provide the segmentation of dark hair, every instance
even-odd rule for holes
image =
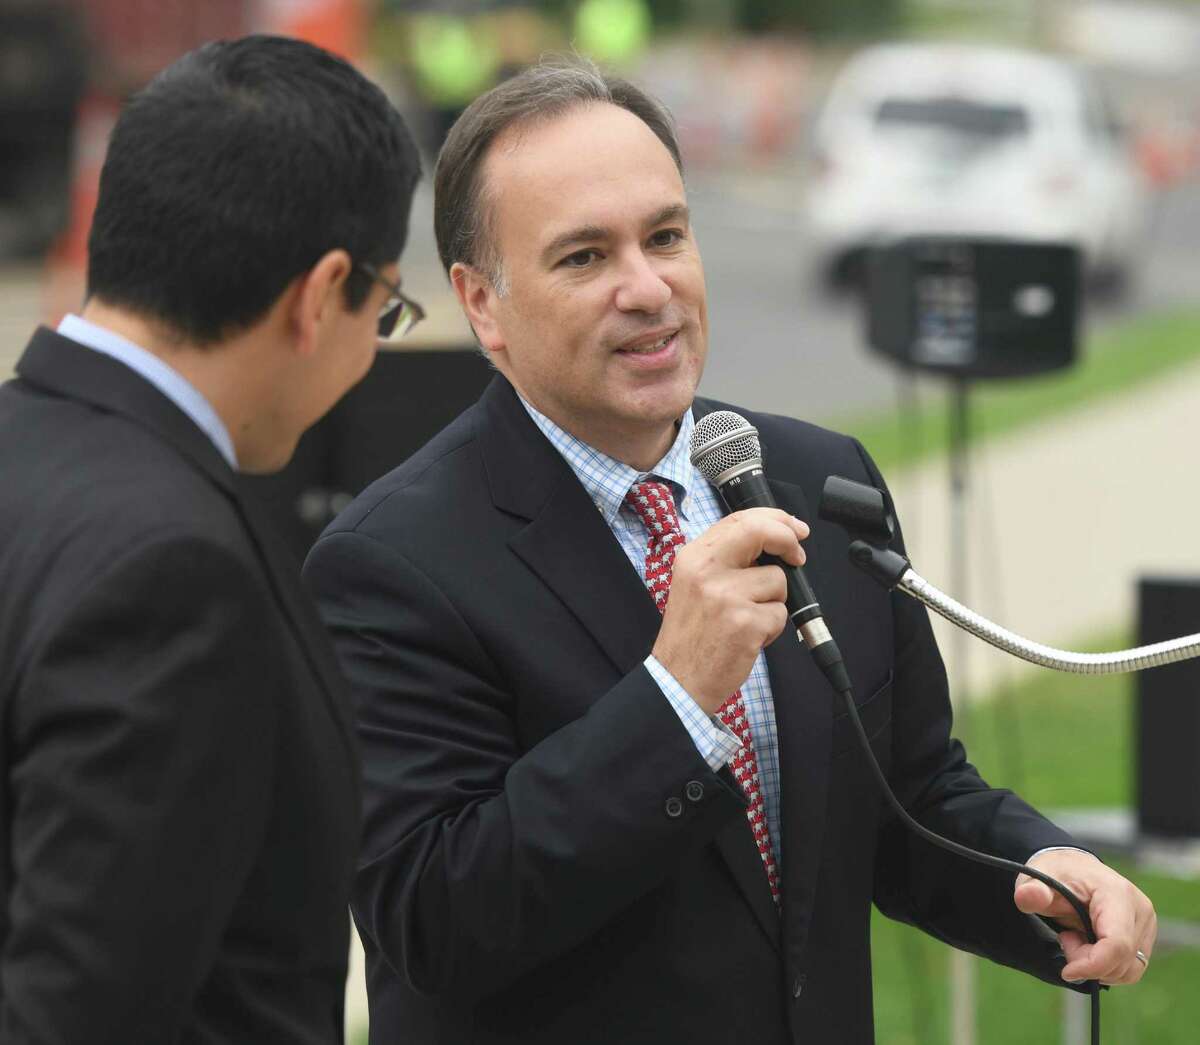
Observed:
[[[556,118],[577,107],[603,102],[623,108],[640,118],[664,144],[682,175],[682,160],[671,116],[662,105],[627,80],[605,75],[592,62],[577,56],[559,56],[536,64],[477,98],[454,123],[439,154],[435,174],[434,222],[439,255],[446,272],[459,260],[485,272],[495,281],[499,278],[499,260],[495,255],[485,203],[481,169],[491,143],[509,127],[521,123]]]
[[[114,128],[101,177],[99,198],[89,239],[88,295],[163,322],[174,332],[198,344],[209,344],[258,321],[290,283],[332,249],[344,248],[355,262],[394,263],[406,241],[413,190],[420,175],[420,161],[409,131],[381,91],[344,61],[319,48],[294,39],[261,35],[203,45],[172,64],[126,104]],[[371,280],[356,268],[345,288],[349,307],[359,309],[367,297]]]

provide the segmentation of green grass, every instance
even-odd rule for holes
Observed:
[[[1009,9],[997,9],[994,4],[974,7],[947,8],[945,4],[930,4],[918,2],[910,2],[905,5],[903,26],[905,37],[921,39],[956,38],[961,37],[976,41],[985,39],[992,43],[1009,42],[1017,44],[1029,41],[1022,38],[1023,27]]]
[[[1131,721],[1133,684],[1130,676],[1091,678],[1045,672],[972,709],[969,749],[974,762],[992,785],[1012,787],[1038,807],[1132,805]],[[948,948],[916,931],[876,915],[872,926],[877,1039],[880,1045],[948,1045]],[[1200,1039],[1200,952],[1182,950],[1155,954],[1151,973],[1138,987],[1110,989],[1102,998],[1103,1040],[1109,1045],[1190,1045]],[[1012,971],[980,961],[977,966],[980,1045],[1051,1045],[1061,1040],[1062,991]],[[1200,884],[1160,877],[1114,862],[1152,898],[1161,916],[1200,921]],[[1122,636],[1091,646],[1095,649],[1114,649],[1129,645]]]
[[[971,392],[971,441],[978,443],[1126,391],[1200,358],[1200,310],[1169,312],[1131,320],[1088,339],[1081,361],[1068,370],[1034,378],[976,383]],[[855,434],[869,450],[885,475],[947,452],[949,441],[948,394],[926,395],[912,417],[901,417],[896,410],[831,418],[830,427]]]

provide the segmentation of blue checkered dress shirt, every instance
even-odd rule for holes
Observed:
[[[648,536],[642,522],[623,500],[633,484],[650,478],[667,483],[675,496],[681,528],[688,540],[694,540],[725,514],[717,491],[696,472],[688,457],[694,421],[690,408],[683,417],[673,446],[650,472],[641,472],[583,443],[522,399],[523,405],[537,426],[569,465],[597,507],[639,577],[643,578]],[[779,765],[778,742],[771,689],[764,655],[760,652],[745,683],[741,687],[758,765],[767,821],[777,865],[781,867],[779,839]],[[644,662],[695,743],[699,752],[714,771],[733,758],[740,742],[717,718],[706,715],[672,675],[652,655]]]

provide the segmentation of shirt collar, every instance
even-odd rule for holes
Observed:
[[[70,313],[59,324],[57,332],[84,346],[116,359],[133,370],[155,387],[189,417],[209,438],[222,456],[235,471],[238,467],[234,445],[226,427],[208,400],[177,371],[159,357],[113,331]]]
[[[580,481],[610,527],[614,524],[630,486],[651,477],[673,485],[676,502],[682,515],[687,518],[685,502],[689,491],[695,484],[695,473],[689,455],[694,420],[690,406],[681,419],[675,440],[665,455],[649,472],[642,472],[588,445],[544,415],[518,394],[519,399],[533,421],[561,455]]]

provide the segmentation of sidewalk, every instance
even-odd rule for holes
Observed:
[[[9,378],[34,329],[41,320],[41,273],[37,266],[11,266],[0,267],[0,383]]]

